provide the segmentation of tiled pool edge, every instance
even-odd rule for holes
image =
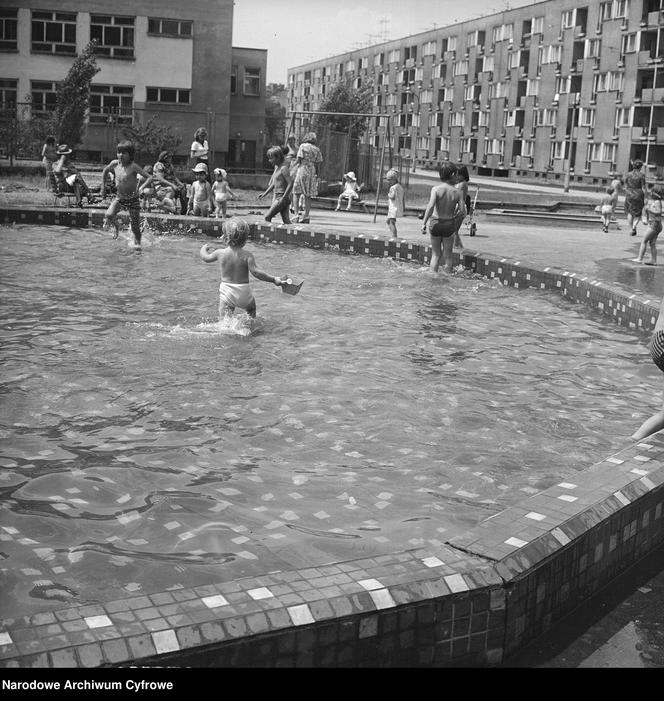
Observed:
[[[443,547],[423,549],[187,589],[178,589],[87,606],[75,606],[2,622],[0,629],[0,666],[91,667],[106,665],[278,666],[429,665],[452,666],[497,664],[542,632],[664,540],[664,435],[659,434],[636,446],[632,445],[574,477],[494,516],[466,534],[460,534]],[[463,253],[463,265],[511,286],[548,288],[611,315],[615,321],[632,328],[653,328],[658,308],[653,301],[612,289],[596,280],[553,269],[538,271],[508,259],[497,259],[489,255]],[[322,248],[331,247],[373,255],[425,262],[429,246],[310,231],[304,228],[254,226],[256,239]],[[16,219],[7,219],[7,210],[1,211],[5,221],[83,226],[101,223],[101,213],[57,212],[51,222],[44,212],[15,211]],[[215,235],[216,222],[160,218],[170,231]]]

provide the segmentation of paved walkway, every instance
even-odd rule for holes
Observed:
[[[645,228],[641,223],[636,237],[630,237],[625,219],[619,219],[606,234],[602,232],[599,217],[596,229],[579,228],[567,226],[539,224],[535,225],[488,221],[486,213],[480,210],[476,215],[477,232],[475,237],[470,237],[468,226],[463,226],[461,230],[462,239],[466,250],[512,258],[539,268],[551,267],[592,276],[603,282],[631,292],[647,295],[659,300],[664,293],[664,249],[661,254],[660,266],[640,265],[629,262],[637,253]],[[383,237],[388,235],[384,215],[378,214],[375,224],[373,215],[359,211],[345,212],[312,209],[310,229],[315,231],[342,230],[358,235]],[[428,241],[428,237],[423,236],[421,220],[414,216],[406,216],[398,221],[399,238],[416,242]],[[236,212],[241,216],[246,209],[243,202],[237,202]],[[251,221],[263,221],[261,216],[246,216]]]

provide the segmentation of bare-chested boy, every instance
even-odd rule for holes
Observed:
[[[117,147],[117,159],[110,162],[103,170],[101,195],[103,198],[107,172],[114,171],[117,194],[105,214],[104,227],[111,223],[115,229],[114,239],[118,237],[119,229],[117,214],[122,209],[128,209],[134,239],[133,246],[139,249],[141,244],[139,183],[137,176],[141,175],[144,179],[140,185],[140,191],[150,186],[153,176],[134,162],[135,149],[133,144],[128,141],[121,141]]]
[[[256,303],[249,282],[249,273],[260,280],[281,286],[285,283],[278,277],[273,277],[258,269],[253,254],[244,250],[249,232],[249,226],[246,221],[239,219],[231,219],[223,224],[224,238],[228,245],[227,248],[213,250],[209,244],[204,245],[199,252],[203,261],[207,263],[219,261],[221,274],[219,311],[220,321],[232,314],[237,306],[245,310],[250,317],[255,318],[256,314]]]
[[[430,264],[430,269],[433,273],[438,271],[441,254],[443,261],[443,272],[452,273],[453,247],[454,235],[465,215],[465,205],[461,191],[455,187],[457,171],[457,167],[449,161],[444,161],[439,168],[439,174],[442,184],[432,188],[430,199],[424,214],[422,233],[426,233],[428,220],[431,219],[430,236],[433,252]]]

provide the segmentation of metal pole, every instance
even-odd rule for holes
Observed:
[[[653,86],[650,110],[645,159],[646,171],[646,179],[649,172],[649,154],[650,150],[651,136],[654,114],[654,108],[655,102],[654,98],[656,87],[657,72],[659,56],[660,37],[661,33],[661,27],[658,27],[657,32],[655,59],[653,78]]]
[[[564,181],[564,191],[565,193],[569,192],[570,186],[570,181],[572,162],[571,154],[574,126],[576,115],[578,93],[574,93],[574,101],[572,109],[572,116],[569,134],[567,139],[568,159],[567,167],[565,172]]]
[[[378,202],[379,202],[380,190],[382,182],[382,175],[384,164],[385,150],[386,142],[389,138],[389,116],[383,141],[377,182],[376,193],[376,197],[374,207],[374,212],[373,223],[376,223]]]

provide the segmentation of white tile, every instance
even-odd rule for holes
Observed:
[[[528,541],[524,541],[515,537],[511,537],[505,541],[504,542],[504,543],[514,547],[520,548],[526,545],[527,545]]]
[[[294,625],[304,625],[316,622],[307,604],[288,607],[287,610]]]
[[[385,588],[384,585],[375,579],[368,579],[364,580],[358,581],[358,584],[368,591]]]
[[[211,609],[219,607],[228,605],[228,601],[220,594],[218,595],[209,596],[201,599],[206,606]]]
[[[551,533],[561,545],[565,545],[569,543],[570,539],[560,528],[556,528],[551,531]]]
[[[5,632],[1,632],[3,633],[0,633],[0,645],[6,645],[13,644],[13,642],[9,634]]]
[[[541,521],[546,519],[546,516],[542,514],[535,512],[530,512],[524,516],[526,518],[537,521]]]
[[[274,597],[274,595],[269,589],[265,587],[249,590],[247,593],[255,600],[260,600]]]
[[[569,495],[564,494],[557,497],[559,499],[570,503],[575,501],[579,498]]]
[[[469,590],[469,588],[461,574],[453,574],[444,577],[445,582],[450,589],[452,593],[455,593]]]
[[[151,634],[156,651],[161,654],[180,650],[180,646],[174,630],[169,629],[161,631],[153,632]]]
[[[650,473],[649,472],[638,468],[633,468],[635,469],[630,470],[630,472],[639,476],[645,476]]]
[[[562,482],[564,483],[560,483],[556,486],[558,486],[565,489],[574,489],[578,486],[572,483]]]
[[[99,615],[95,616],[85,617],[84,619],[89,628],[93,629],[105,627],[114,625],[107,615]]]
[[[630,504],[632,502],[619,490],[615,492],[614,491],[613,496],[614,496],[625,506]]]
[[[380,610],[397,606],[391,595],[387,589],[381,589],[377,590],[371,590],[369,593],[377,609]]]
[[[438,557],[432,556],[423,559],[422,561],[425,566],[431,568],[441,566],[445,564]]]

